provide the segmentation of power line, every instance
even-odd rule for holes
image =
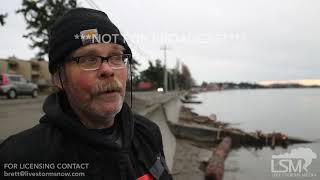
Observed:
[[[97,4],[92,0],[84,0],[93,8],[99,10],[101,10]]]
[[[143,56],[148,59],[151,60],[151,57],[137,45],[127,37],[126,36],[127,41],[131,43],[129,44],[132,44],[136,51],[142,56]]]
[[[144,51],[136,44],[131,40],[130,41],[129,37],[126,37],[126,40],[133,46],[136,51],[137,52],[142,56],[148,59],[149,60],[151,59],[149,55]],[[96,9],[102,11],[102,9],[92,0],[85,0],[90,7],[94,9]],[[107,15],[110,16],[110,14]]]

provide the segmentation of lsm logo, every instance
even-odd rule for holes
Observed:
[[[290,153],[286,153],[278,155],[272,155],[271,166],[271,170],[273,178],[274,177],[286,176],[287,177],[314,177],[317,175],[314,173],[312,173],[308,171],[308,167],[312,164],[312,160],[317,158],[317,154],[313,152],[310,148],[306,148],[300,147],[302,148],[292,149]]]

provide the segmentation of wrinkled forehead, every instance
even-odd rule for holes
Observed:
[[[77,49],[70,54],[70,56],[79,56],[87,54],[93,54],[105,56],[111,53],[119,53],[117,54],[124,53],[122,52],[126,49],[121,45],[120,45],[112,43],[97,43],[93,44],[90,44]]]

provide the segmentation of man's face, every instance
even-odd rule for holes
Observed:
[[[67,61],[65,64],[65,72],[66,80],[63,84],[72,108],[75,110],[78,115],[83,116],[91,121],[97,121],[101,123],[107,119],[113,118],[121,109],[125,94],[127,75],[127,69],[125,65],[123,69],[112,69],[105,60],[97,70],[89,70],[89,71],[81,69],[78,63],[74,61]],[[92,44],[82,47],[71,53],[71,57],[75,57],[91,55],[100,56],[108,56],[112,55],[123,54],[123,49],[121,45],[101,43],[99,44]]]

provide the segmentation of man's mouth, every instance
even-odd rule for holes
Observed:
[[[116,90],[112,90],[108,91],[104,91],[99,93],[97,97],[100,98],[102,98],[106,100],[108,99],[109,100],[117,98],[119,95],[120,97],[120,91]]]
[[[120,90],[118,90],[114,89],[114,90],[103,91],[99,93],[100,95],[103,94],[107,94],[116,93],[120,93]]]

